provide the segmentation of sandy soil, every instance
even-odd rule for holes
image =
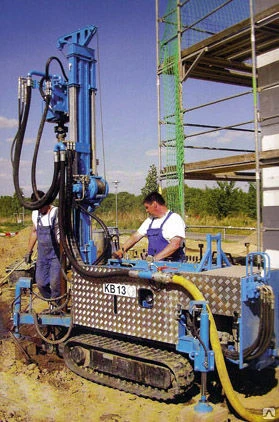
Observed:
[[[198,414],[193,411],[193,407],[198,401],[200,397],[197,384],[188,396],[177,403],[161,403],[109,388],[94,384],[77,376],[65,367],[63,360],[54,354],[46,353],[35,354],[36,349],[27,337],[18,344],[8,332],[12,327],[10,308],[14,295],[14,285],[6,282],[0,289],[0,422],[14,421],[35,422],[64,422],[68,421],[119,422],[153,422],[230,421],[244,420],[237,417],[222,394],[218,378],[214,373],[209,378],[209,401],[214,408],[214,412],[207,414]],[[239,398],[245,407],[256,411],[259,415],[263,415],[263,408],[279,408],[279,389],[278,385],[279,371],[272,369],[265,370],[258,374],[247,372],[240,373],[234,369],[231,373],[234,387]],[[29,229],[25,229],[13,238],[0,238],[0,285],[6,274],[4,269],[24,256]],[[224,251],[233,250],[235,254],[245,254],[245,247],[243,243],[239,245],[230,244],[223,246]],[[192,253],[198,252],[197,242],[187,244]],[[27,335],[33,335],[32,329],[28,327]],[[279,420],[271,417],[262,420]]]

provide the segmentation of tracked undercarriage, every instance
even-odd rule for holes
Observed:
[[[87,379],[97,383],[115,388],[141,396],[164,401],[171,400],[183,394],[192,386],[194,378],[193,368],[188,360],[179,354],[155,348],[90,334],[84,334],[70,339],[66,344],[64,350],[64,357],[66,365],[75,373]]]

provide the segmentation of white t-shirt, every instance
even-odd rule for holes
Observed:
[[[44,226],[52,226],[53,221],[54,217],[56,219],[55,224],[57,224],[58,212],[58,208],[53,206],[51,206],[50,212],[44,215],[40,215],[41,223]],[[37,221],[39,212],[38,210],[34,210],[32,213],[32,220],[35,227],[37,228]]]
[[[42,215],[41,213],[40,218],[42,226],[53,226],[53,220],[55,219],[54,225],[55,229],[55,233],[57,241],[59,242],[60,236],[59,237],[58,217],[58,207],[52,206],[48,214]],[[35,209],[32,213],[32,221],[36,229],[37,229],[37,223],[39,211]]]
[[[172,213],[163,226],[162,232],[163,236],[168,242],[177,235],[185,240],[185,231],[186,227],[184,221],[178,213]],[[169,209],[163,217],[159,218],[148,217],[141,225],[137,231],[143,236],[146,236],[149,227],[152,220],[153,219],[151,228],[159,228],[163,222],[166,218],[169,211]]]

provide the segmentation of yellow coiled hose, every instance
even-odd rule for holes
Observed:
[[[206,306],[209,314],[210,326],[210,337],[211,345],[215,355],[216,366],[222,386],[227,397],[230,403],[237,413],[248,422],[262,422],[263,418],[260,416],[252,413],[246,409],[244,407],[239,400],[232,386],[227,370],[221,347],[215,322],[209,306]],[[172,278],[172,282],[181,286],[192,296],[194,300],[205,301],[205,299],[203,295],[197,287],[189,280],[182,276],[174,275]]]

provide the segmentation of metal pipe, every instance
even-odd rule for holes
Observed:
[[[177,81],[178,87],[178,102],[179,112],[178,121],[175,123],[179,125],[179,133],[183,131],[183,136],[185,137],[184,129],[183,114],[183,94],[182,96],[183,88],[182,86],[183,82],[183,70],[181,58],[182,35],[181,20],[181,4],[179,0],[177,0],[177,50],[178,70],[179,80]],[[180,203],[180,213],[183,219],[185,214],[185,201],[184,178],[184,171],[182,171],[183,164],[185,160],[183,147],[184,141],[177,136],[176,160],[178,173],[177,172],[178,180],[178,191]]]
[[[212,10],[208,13],[199,19],[195,21],[190,25],[183,29],[183,33],[184,32],[188,30],[191,29],[198,23],[199,23],[208,17],[212,15],[224,7],[228,4],[232,2],[234,0],[228,0],[224,2],[224,3]]]
[[[202,56],[207,52],[207,48],[205,48],[201,50],[198,55],[195,59],[191,65],[188,69],[187,71],[183,76],[181,82],[185,82],[188,77],[193,69],[195,68],[199,61]],[[182,111],[183,112],[184,112],[183,108]]]
[[[222,129],[222,127],[221,126],[205,124],[192,123],[186,122],[184,125],[184,126],[193,127],[208,128],[213,129]],[[235,124],[235,125],[227,127],[227,130],[238,131],[254,133],[254,130],[250,129],[245,129],[236,127],[236,126],[240,126],[237,124]],[[249,121],[247,122],[242,122],[240,125],[245,125],[253,121]]]
[[[77,115],[77,87],[75,86],[70,86],[69,89],[69,123],[70,137],[70,141],[74,143],[75,145],[77,142],[77,120],[78,122]],[[73,173],[77,174],[78,173],[77,164],[75,161],[74,166]]]
[[[252,93],[252,90],[250,90],[239,94],[233,95],[226,97],[218,99],[214,101],[202,104],[198,106],[182,110],[185,112],[190,112],[195,110],[198,109],[212,105],[229,100],[239,97],[247,95]]]
[[[10,275],[16,270],[24,263],[24,259],[22,259],[7,275],[1,280],[0,287],[2,287],[6,282]]]
[[[250,121],[239,123],[237,123],[233,125],[224,126],[216,127],[216,129],[208,130],[209,131],[196,132],[192,134],[185,136],[186,139],[200,135],[216,132],[220,130],[233,130],[234,127],[236,131],[238,126],[248,125],[247,124],[253,123],[253,120]],[[171,139],[163,141],[164,144],[166,144],[169,142],[175,142],[175,139]],[[187,126],[187,123],[185,123],[185,126]],[[167,123],[170,124],[174,124],[172,123]],[[205,125],[204,127],[206,127]],[[241,130],[240,128],[239,130]]]
[[[160,62],[160,57],[159,53],[160,49],[159,40],[159,8],[158,1],[160,0],[156,0],[155,9],[156,7],[156,70],[157,76],[156,80],[157,98],[157,126],[158,148],[158,167],[159,181],[158,179],[160,191],[161,190],[162,192],[162,181],[161,177],[162,167],[162,155],[160,146],[161,144],[161,123],[160,118],[161,110],[160,105],[161,101],[160,88],[160,77],[158,73],[158,70]]]
[[[91,160],[91,165],[92,171],[94,175],[97,175],[97,166],[96,147],[96,115],[95,108],[96,110],[95,99],[95,91],[91,91],[91,155],[92,153]]]
[[[258,116],[258,104],[257,81],[257,65],[256,52],[255,33],[254,10],[254,4],[253,0],[250,0],[250,13],[251,35],[251,41],[252,63],[252,85],[254,105],[254,112],[255,146],[256,178],[256,201],[257,223],[257,250],[260,252],[262,248],[261,245],[261,233],[260,231],[261,225],[260,193],[260,174],[259,155]]]
[[[232,130],[232,128],[237,128],[235,127],[242,126],[248,124],[253,123],[253,120],[244,122],[238,123],[236,123],[232,125],[231,125],[216,127],[216,129],[212,129],[207,131],[199,132],[193,133],[195,134],[187,135],[187,138],[196,136],[209,133],[215,132],[221,130]],[[186,123],[185,125],[187,125]]]

